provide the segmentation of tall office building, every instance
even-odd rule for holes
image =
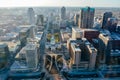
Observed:
[[[108,18],[112,17],[112,12],[106,12],[103,14],[103,18],[102,27],[104,29],[106,29],[106,25],[108,20]]]
[[[82,40],[71,40],[70,43],[69,47],[70,55],[70,61],[71,59],[70,65],[71,67],[76,68],[83,69],[84,68],[85,69],[94,70],[96,66],[95,67],[96,63],[97,49],[85,38],[80,39]]]
[[[71,43],[72,52],[73,52],[72,56],[73,60],[72,58],[72,63],[76,65],[77,69],[79,64],[80,64],[81,58],[81,49],[78,47],[80,46],[75,43]]]
[[[9,50],[7,45],[5,44],[0,44],[0,69],[1,69],[7,66],[8,61],[9,57]]]
[[[98,49],[93,48],[95,47],[89,46],[89,49],[88,47],[90,56],[89,63],[89,68],[90,70],[94,70],[96,62],[97,50]]]
[[[80,13],[79,26],[81,28],[92,28],[93,27],[94,19],[94,15],[95,9],[94,8],[86,7],[87,8],[82,8]]]
[[[35,25],[31,25],[30,28],[30,35],[29,33],[30,37],[29,35],[30,38],[35,38]]]
[[[44,20],[44,16],[42,15],[37,15],[37,23],[35,23],[39,26],[43,26]]]
[[[61,9],[61,19],[64,20],[66,19],[66,9],[67,8],[63,7]]]
[[[80,15],[79,14],[75,14],[74,19],[74,25],[77,26],[78,26],[79,22],[79,17]]]
[[[26,59],[27,65],[28,67],[34,69],[32,68],[37,68],[38,62],[38,57],[37,48],[35,44],[31,43],[29,43],[28,45],[27,43],[25,50],[26,48]]]
[[[34,8],[30,8],[29,7],[28,12],[29,24],[34,25],[35,23],[35,13],[33,9]]]

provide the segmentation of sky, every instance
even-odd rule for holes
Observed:
[[[64,6],[73,6],[77,7],[78,6],[82,7],[86,6],[97,7],[120,7],[120,0],[0,0],[0,7],[31,7],[29,6],[33,7],[36,6],[34,7],[39,6],[52,6],[50,7],[57,6],[59,7]]]

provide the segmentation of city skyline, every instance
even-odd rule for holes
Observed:
[[[92,7],[68,7],[64,6],[62,7],[35,7],[31,8],[25,7],[17,7],[13,8],[9,7],[4,8],[0,8],[0,15],[1,13],[0,20],[0,80],[29,80],[27,79],[34,80],[81,80],[79,79],[86,80],[114,80],[120,80],[120,12],[120,8],[114,8],[100,7],[96,8]]]
[[[120,7],[119,3],[120,5],[120,0],[109,0],[111,1],[107,0],[49,0],[51,1],[47,0],[43,0],[45,1],[39,0],[21,0],[23,1],[15,0],[9,0],[11,1],[7,0],[3,0],[1,1],[0,2],[0,7],[40,7],[38,6],[42,7],[40,6],[47,7],[45,6],[49,7],[47,6],[53,7],[57,6],[58,7],[64,6],[71,7],[81,7],[85,6],[98,7]]]

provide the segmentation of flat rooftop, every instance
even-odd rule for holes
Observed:
[[[25,47],[26,50],[35,50],[36,49],[36,45],[31,43],[32,44],[27,44]]]

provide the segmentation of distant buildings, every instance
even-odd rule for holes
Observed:
[[[30,8],[29,7],[28,12],[29,24],[34,25],[35,23],[35,13],[33,9],[34,8]]]
[[[60,28],[62,29],[66,29],[67,24],[66,23],[66,9],[67,8],[63,7],[61,9],[61,15]]]
[[[102,28],[102,17],[101,16],[99,17],[95,17],[94,22],[93,28],[99,30]]]
[[[0,70],[7,67],[8,65],[8,60],[10,59],[10,55],[8,47],[6,44],[0,44]]]
[[[103,16],[102,28],[110,31],[111,32],[116,32],[117,31],[117,27],[118,19],[114,17],[112,17],[112,12],[105,12]]]
[[[94,18],[95,9],[94,8],[86,7],[87,8],[82,8],[80,13],[79,26],[81,28],[93,28]]]
[[[110,19],[112,16],[112,12],[106,12],[103,14],[103,18],[102,27],[104,29],[106,29],[106,25],[109,17]]]
[[[66,9],[67,8],[63,7],[61,9],[61,20],[65,20],[66,18]]]

